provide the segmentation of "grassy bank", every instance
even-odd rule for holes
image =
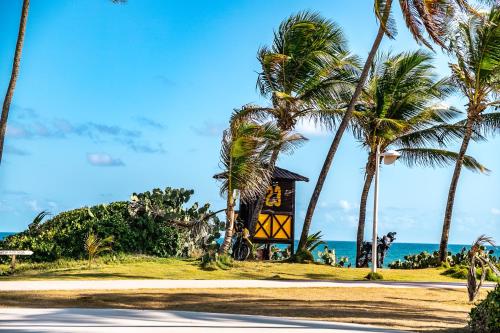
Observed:
[[[276,316],[366,324],[411,331],[442,332],[461,332],[466,325],[468,313],[472,305],[468,303],[466,290],[425,289],[355,288],[316,288],[306,289],[290,288],[286,289],[213,289],[187,290],[183,289],[171,290],[81,291],[23,292],[0,292],[0,307],[22,307],[26,306],[49,307],[131,308],[144,309],[161,309]],[[485,292],[481,292],[480,298],[485,297]]]
[[[228,270],[220,270],[210,271],[202,270],[196,260],[170,259],[148,257],[126,256],[117,259],[109,257],[99,259],[96,265],[89,269],[85,261],[69,261],[65,260],[52,263],[43,263],[37,264],[19,263],[15,273],[11,275],[0,276],[0,280],[86,279],[202,279],[278,279],[321,280],[363,280],[370,269],[336,268],[330,266],[317,264],[296,264],[273,262],[235,262],[234,267]],[[393,270],[387,269],[381,270],[385,280],[394,281],[416,281],[443,282],[462,281],[451,277],[440,274],[445,270],[432,268],[433,269],[407,270]],[[8,265],[0,265],[0,270],[8,270]]]

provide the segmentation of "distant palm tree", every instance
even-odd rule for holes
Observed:
[[[357,58],[348,52],[346,40],[340,28],[333,22],[323,18],[318,14],[305,11],[291,16],[282,22],[275,33],[272,45],[263,47],[258,52],[257,57],[261,67],[257,82],[257,86],[261,94],[270,99],[270,105],[265,107],[248,104],[233,114],[233,119],[249,118],[259,120],[274,120],[281,131],[292,131],[300,120],[305,119],[321,124],[328,128],[332,128],[334,119],[328,111],[330,102],[340,100],[347,90],[351,92],[357,76],[358,68]],[[269,168],[273,170],[279,155],[279,150],[277,146],[270,159]],[[259,198],[251,220],[255,222],[263,204],[263,198]]]
[[[2,159],[4,147],[4,142],[7,126],[8,116],[17,80],[19,73],[20,62],[23,45],[26,26],[30,2],[30,0],[24,0],[22,9],[20,22],[14,57],[9,84],[7,90],[3,103],[1,116],[0,121],[0,164]]]
[[[305,139],[298,134],[286,133],[280,130],[271,122],[261,124],[246,120],[233,120],[229,129],[225,130],[223,135],[221,153],[221,160],[224,170],[222,179],[221,194],[226,196],[227,200],[226,215],[227,219],[224,240],[220,248],[220,253],[227,253],[230,247],[234,230],[235,210],[236,202],[238,198],[243,201],[254,200],[261,196],[266,190],[271,178],[271,171],[268,166],[272,154],[276,147],[281,150],[290,150]]]
[[[459,23],[458,28],[451,41],[451,53],[456,58],[456,62],[450,65],[453,81],[467,100],[467,118],[462,123],[465,127],[465,131],[449,189],[439,250],[441,261],[446,261],[448,240],[452,217],[455,196],[462,167],[470,141],[475,136],[481,137],[496,130],[500,132],[500,112],[487,111],[500,106],[500,100],[499,96],[500,90],[500,8],[497,4],[489,13],[478,16],[470,16],[467,21]]]
[[[431,62],[432,58],[427,52],[417,51],[390,55],[382,55],[375,61],[365,88],[353,114],[351,125],[354,135],[368,152],[368,159],[365,170],[365,180],[361,196],[357,237],[356,267],[359,267],[358,262],[361,255],[365,226],[367,199],[375,172],[375,163],[377,147],[382,151],[389,149],[397,149],[401,154],[401,159],[406,165],[434,166],[451,165],[459,155],[448,150],[436,149],[432,146],[445,144],[449,140],[459,138],[464,127],[445,123],[458,115],[458,111],[451,108],[441,107],[436,103],[446,97],[454,90],[449,79],[437,79]],[[466,156],[464,160],[465,166],[476,171],[487,170],[472,157]]]
[[[308,206],[299,244],[299,249],[304,249],[305,244],[317,203],[328,173],[344,132],[348,127],[355,107],[366,81],[371,66],[384,35],[394,39],[397,31],[392,14],[393,0],[374,0],[374,11],[379,23],[378,31],[368,55],[355,89],[347,108],[339,125],[326,157]],[[461,10],[474,13],[474,9],[467,0],[400,0],[399,2],[406,24],[416,41],[430,47],[430,43],[424,36],[425,32],[432,41],[443,48],[447,47],[445,43],[449,24],[454,18],[454,11]],[[494,3],[496,0],[482,0],[486,3]]]

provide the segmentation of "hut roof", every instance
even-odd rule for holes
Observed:
[[[282,168],[276,167],[275,167],[272,178],[275,179],[282,179],[298,181],[303,181],[308,182],[309,178],[306,177],[296,173]],[[220,173],[215,175],[214,176],[215,179],[221,179],[225,178],[225,177],[224,173]]]

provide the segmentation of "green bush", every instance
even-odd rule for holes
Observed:
[[[450,268],[457,267],[462,267],[468,265],[467,250],[465,246],[461,251],[455,254],[448,252],[446,263],[441,263],[439,259],[439,255],[438,251],[435,251],[431,254],[425,251],[418,254],[404,256],[404,260],[399,260],[391,262],[388,266],[392,269],[418,269],[440,267],[447,269],[450,274],[444,274],[447,275],[455,274],[460,275],[459,270],[449,270]],[[494,263],[498,263],[498,259],[493,254],[493,249],[488,252],[489,260]]]
[[[467,279],[468,273],[468,267],[466,266],[455,266],[448,269],[441,273],[441,275],[449,276],[454,278],[461,279]],[[485,280],[487,281],[496,282],[500,282],[499,278],[496,275],[491,269],[487,268]],[[482,271],[479,267],[476,273],[478,279],[480,279]]]
[[[459,279],[466,279],[468,275],[468,268],[463,266],[454,266],[444,271],[441,275],[444,275]]]
[[[299,249],[295,254],[292,259],[292,261],[299,263],[305,263],[314,262],[314,257],[312,253],[310,251],[306,250],[301,250]]]
[[[365,276],[365,279],[370,280],[383,280],[383,278],[382,274],[381,274],[377,272],[373,273],[375,272],[371,272]]]
[[[418,254],[404,256],[404,261],[398,260],[393,262],[389,264],[389,268],[394,269],[417,269],[433,267],[437,267],[439,264],[439,257],[437,251],[432,254],[425,251]]]
[[[214,216],[204,220],[210,213],[208,203],[200,208],[197,203],[188,208],[184,208],[194,191],[189,190],[167,188],[163,191],[159,189],[139,194],[133,194],[130,202],[119,202],[76,209],[60,213],[42,224],[38,218],[25,231],[8,237],[0,242],[0,248],[9,249],[22,249],[31,250],[35,253],[28,259],[35,262],[48,261],[54,261],[61,258],[81,259],[85,257],[84,241],[89,233],[93,233],[100,238],[113,237],[113,251],[117,253],[145,254],[162,257],[177,256],[188,256],[197,248],[202,248],[203,238],[216,234],[220,231],[222,223]],[[185,226],[186,223],[193,223],[194,227]]]
[[[497,284],[496,288],[488,293],[487,297],[473,308],[472,308],[470,313],[469,328],[473,332],[495,333],[500,332],[500,284]]]

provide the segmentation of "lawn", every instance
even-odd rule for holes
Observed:
[[[467,322],[467,316],[472,305],[468,303],[465,289],[420,289],[362,288],[314,288],[262,289],[204,289],[190,290],[184,289],[164,290],[86,291],[9,292],[0,292],[0,306],[11,307],[71,307],[161,309],[276,316],[366,324],[412,331],[441,332],[462,332]],[[482,291],[479,298],[483,298],[486,292]]]
[[[14,275],[0,276],[0,280],[39,280],[62,279],[195,279],[253,279],[330,280],[363,280],[370,269],[339,268],[318,264],[297,264],[273,262],[236,262],[233,268],[228,270],[218,270],[212,271],[202,270],[197,260],[168,259],[145,257],[134,257],[128,256],[113,260],[109,258],[100,259],[91,269],[87,268],[85,261],[60,261],[53,263],[30,264],[26,263],[19,263]],[[462,281],[441,274],[443,269],[434,269],[406,270],[397,270],[385,269],[381,270],[385,280],[394,281],[416,281],[443,282]],[[6,270],[8,265],[0,265],[0,270]]]

